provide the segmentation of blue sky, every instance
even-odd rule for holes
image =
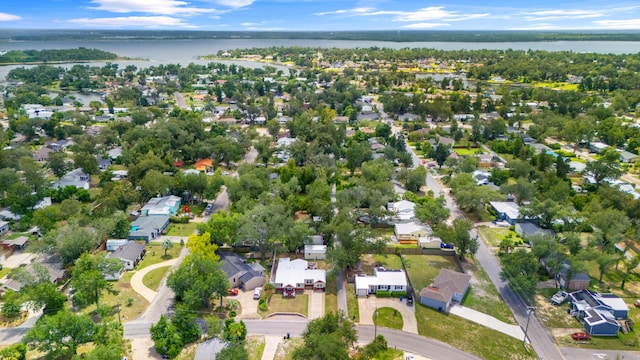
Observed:
[[[318,31],[345,30],[640,30],[640,1],[606,1],[596,0],[574,1],[551,1],[469,0],[442,2],[414,0],[370,0],[366,1],[340,0],[0,0],[0,28],[67,29],[157,29],[279,31],[314,30]]]

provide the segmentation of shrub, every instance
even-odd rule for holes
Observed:
[[[405,297],[406,295],[406,291],[392,291],[390,295],[392,297]]]
[[[170,218],[170,222],[173,223],[181,224],[185,224],[189,223],[190,218],[187,216],[173,216],[171,217]]]
[[[231,310],[229,313],[229,317],[232,318],[236,317],[237,314],[235,310]]]
[[[130,297],[126,299],[126,306],[128,307],[132,306],[134,300],[132,300],[134,299]]]
[[[391,295],[391,291],[389,290],[377,290],[376,293],[376,297],[381,297],[379,298],[386,297],[390,297]]]

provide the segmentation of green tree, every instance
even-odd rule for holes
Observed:
[[[167,320],[165,316],[161,314],[160,320],[150,328],[151,338],[154,342],[155,348],[161,355],[165,355],[172,359],[176,357],[181,351],[184,344],[182,339],[179,333],[173,324]]]
[[[621,284],[621,290],[624,290],[625,285],[628,278],[636,269],[640,263],[640,256],[636,255],[630,259],[625,259],[624,261],[625,271],[623,272]]]
[[[15,344],[4,348],[0,350],[0,359],[7,360],[26,360],[27,347],[23,344]]]
[[[434,153],[433,157],[441,168],[450,154],[450,150],[449,146],[446,145],[441,143],[438,143],[434,151]]]
[[[324,317],[310,321],[302,335],[304,343],[301,347],[297,348],[293,351],[292,358],[295,360],[317,359],[318,360],[348,360],[350,351],[357,340],[357,336],[354,324],[342,313],[327,313]]]
[[[502,280],[508,282],[510,287],[516,292],[526,297],[530,297],[535,294],[538,277],[538,262],[533,254],[522,249],[519,249],[511,253],[507,254],[502,257],[502,270],[500,274]]]
[[[219,260],[219,256],[216,253],[218,246],[211,241],[211,237],[209,233],[206,232],[202,234],[191,234],[188,238],[186,246],[189,250],[191,254],[198,254],[208,258],[213,262],[217,262]]]
[[[20,310],[22,303],[22,299],[20,298],[20,294],[11,290],[7,290],[2,297],[2,301],[3,301],[2,305],[1,310],[2,315],[8,318],[14,318],[20,314]]]
[[[618,167],[619,156],[618,152],[613,148],[609,147],[603,152],[598,160],[587,162],[586,171],[592,173],[597,185],[600,185],[606,179],[616,179],[622,174],[622,170]]]
[[[51,283],[48,279],[43,279],[47,281],[42,281],[35,283],[25,285],[21,291],[29,301],[34,310],[44,308],[44,314],[53,314],[64,309],[64,305],[67,299],[64,293],[60,292],[55,284]]]
[[[102,255],[93,255],[85,252],[75,263],[73,271],[72,284],[76,291],[74,299],[78,304],[83,305],[94,304],[98,305],[101,296],[104,291],[115,295],[119,292],[114,289],[112,283],[104,279],[104,274],[118,272],[124,267],[120,259],[108,258]]]
[[[86,173],[92,175],[98,173],[98,163],[97,158],[93,155],[89,153],[85,152],[78,152],[74,154],[74,165],[76,168],[80,168]]]
[[[171,249],[174,245],[172,241],[168,238],[162,242],[162,247],[164,251],[164,257],[167,257],[167,251]]]
[[[241,320],[237,322],[233,319],[227,319],[225,322],[225,328],[223,334],[223,339],[231,342],[236,344],[245,340],[247,333],[246,324]]]
[[[52,152],[48,157],[46,165],[54,174],[54,175],[60,179],[66,174],[69,169],[69,165],[66,160],[66,154],[63,152]]]
[[[201,223],[197,226],[200,233],[210,233],[212,241],[217,245],[232,244],[239,229],[241,214],[220,210],[212,214],[206,223]]]
[[[210,298],[214,295],[220,297],[221,301],[223,296],[227,294],[229,283],[225,274],[219,267],[218,263],[209,257],[199,253],[189,255],[185,258],[178,268],[170,273],[167,279],[167,285],[174,291],[176,298],[182,302],[191,309],[197,309],[203,306],[209,307],[210,303]]]
[[[409,191],[415,192],[419,192],[425,184],[426,178],[426,170],[422,165],[414,169],[404,169],[398,174],[397,179],[404,184],[405,188]]]
[[[217,353],[216,360],[249,360],[249,356],[247,351],[243,342],[238,343],[230,344]]]
[[[347,161],[347,167],[353,176],[356,169],[361,166],[365,162],[371,160],[372,156],[372,152],[367,142],[354,142],[347,148],[345,156]]]
[[[141,190],[142,198],[147,200],[153,197],[160,195],[165,195],[172,188],[173,184],[173,178],[164,174],[157,170],[149,170],[140,181],[138,185],[140,186]]]
[[[451,243],[455,246],[455,250],[461,260],[468,254],[472,256],[477,252],[479,245],[477,238],[471,238],[469,231],[473,228],[473,223],[466,219],[458,218],[453,221],[452,226],[443,225],[439,226],[436,232],[443,242],[447,243]]]
[[[424,199],[416,204],[415,213],[416,217],[421,221],[430,225],[434,226],[448,219],[450,215],[450,211],[446,206],[446,202],[443,196],[437,198],[429,197],[428,196],[423,198]]]
[[[61,311],[53,315],[44,315],[27,333],[23,339],[23,343],[32,348],[34,348],[41,352],[50,354],[56,357],[63,355],[75,355],[79,345],[93,341],[97,328],[90,317],[87,315],[79,315],[71,313],[67,311]]]
[[[328,254],[329,259],[336,269],[353,269],[360,260],[363,255],[370,252],[381,253],[386,245],[383,241],[377,241],[373,242],[369,241],[372,237],[370,232],[362,228],[354,228],[350,221],[346,220],[343,216],[338,215],[331,227],[331,233],[334,233],[338,242],[334,247],[329,249]]]
[[[264,260],[274,244],[278,242],[283,242],[289,229],[293,228],[293,220],[280,198],[275,199],[270,199],[265,203],[259,203],[244,213],[240,221],[240,226],[238,235],[235,241],[253,244],[259,248],[263,260]]]

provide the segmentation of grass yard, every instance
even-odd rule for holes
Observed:
[[[258,311],[264,317],[276,313],[298,313],[307,316],[308,314],[308,294],[296,294],[296,298],[285,298],[280,294],[274,294],[269,301],[268,310],[265,312]]]
[[[359,308],[357,296],[355,294],[355,284],[346,283],[346,287],[347,303],[347,308],[348,314],[351,319],[360,319],[359,312]]]
[[[395,235],[393,227],[390,227],[386,228],[370,228],[371,233],[374,238],[382,238],[390,242],[391,238],[391,237]]]
[[[453,315],[448,315],[416,303],[416,316],[419,334],[439,340],[452,346],[486,359],[508,359],[512,360],[527,359],[537,359],[532,351],[527,354],[522,345],[522,341]]]
[[[178,257],[181,251],[182,247],[178,244],[174,244],[172,248],[167,251],[167,257],[164,256],[165,251],[164,250],[161,243],[149,243],[146,247],[146,254],[143,260],[138,264],[137,271],[151,265],[155,264]]]
[[[186,345],[180,353],[175,359],[178,360],[193,360],[195,359],[195,355],[199,344],[198,343],[194,343],[192,344]]]
[[[413,286],[415,290],[419,292],[421,289],[430,285],[435,277],[439,274],[441,268],[445,268],[453,270],[457,270],[454,258],[453,257],[432,255],[405,255],[407,270]]]
[[[374,324],[377,324],[379,326],[395,329],[402,330],[403,324],[403,319],[401,314],[396,310],[392,308],[387,307],[383,307],[378,309],[378,315],[376,316],[374,312],[373,318]]]
[[[288,340],[284,340],[278,344],[274,358],[274,360],[292,360],[293,350],[297,348],[303,346],[304,342],[302,338],[292,338]]]
[[[133,272],[127,271],[118,282],[113,282],[113,288],[119,292],[115,295],[104,292],[100,300],[101,305],[107,305],[112,307],[112,316],[117,317],[117,310],[118,306],[121,306],[121,318],[123,323],[134,319],[140,316],[148,306],[149,302],[131,288],[130,282]],[[90,314],[95,312],[97,306],[91,305],[81,309],[82,313]],[[131,299],[131,305],[127,307],[128,299]]]
[[[12,269],[7,268],[3,267],[0,271],[0,278],[1,278],[7,275]]]
[[[325,295],[325,313],[334,312],[338,311],[337,289],[336,276],[333,272],[329,271],[327,274],[327,281]]]
[[[265,338],[266,337],[262,336],[251,335],[246,337],[245,343],[245,347],[247,350],[249,356],[249,360],[261,360],[262,358],[266,343],[265,342]]]
[[[170,266],[165,266],[152,270],[143,277],[143,284],[150,289],[157,291],[160,284],[165,275],[170,268]]]
[[[466,272],[472,276],[469,289],[462,302],[463,305],[492,316],[504,322],[511,324],[516,324],[515,320],[511,311],[507,305],[506,305],[495,287],[482,267],[471,259],[463,263]]]
[[[195,232],[198,223],[192,222],[185,224],[171,223],[166,232],[166,236],[185,236],[185,242],[187,241],[187,237]]]
[[[567,311],[568,307],[567,302],[559,306],[555,306],[550,303],[549,299],[558,289],[551,288],[547,289],[538,289],[538,293],[535,297],[536,307],[536,314],[539,320],[547,327],[551,329],[564,329],[581,328],[582,324],[574,317],[568,314]]]
[[[476,148],[468,148],[470,149],[464,148],[456,148],[454,149],[453,149],[458,155],[463,156],[468,156],[475,155],[479,153],[483,153],[482,149]]]
[[[486,227],[479,227],[479,232],[482,238],[489,247],[499,247],[500,243],[507,235],[511,233],[515,239],[517,235],[515,231],[511,231],[508,227],[492,228]]]

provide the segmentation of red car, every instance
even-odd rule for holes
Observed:
[[[228,290],[228,294],[233,296],[238,295],[238,288],[229,288]]]
[[[573,340],[580,341],[590,340],[590,336],[588,333],[580,332],[575,332],[577,333],[573,333],[572,336]]]

